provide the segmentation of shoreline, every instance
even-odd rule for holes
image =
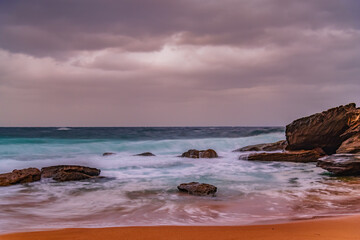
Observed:
[[[221,239],[228,240],[232,239],[261,240],[286,240],[290,239],[295,240],[309,240],[313,239],[320,240],[342,239],[355,240],[360,240],[360,228],[358,227],[360,222],[360,214],[356,215],[324,218],[308,220],[303,220],[286,223],[259,225],[233,226],[156,226],[134,227],[87,228],[71,228],[30,232],[22,232],[0,235],[0,240],[21,240],[25,239],[32,240],[55,240],[66,239],[87,240],[110,239],[145,240],[149,239],[164,240],[182,240],[186,239],[207,240],[217,240]]]

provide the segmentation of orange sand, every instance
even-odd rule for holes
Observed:
[[[128,227],[80,229],[67,229],[47,231],[36,232],[16,233],[0,236],[0,240],[63,240],[67,239],[78,240],[150,240],[158,240],[206,240],[233,240],[238,239],[251,240],[255,239],[262,240],[310,240],[314,239],[319,240],[360,240],[360,216],[323,219],[296,222],[281,224],[250,226],[170,226],[148,227]]]

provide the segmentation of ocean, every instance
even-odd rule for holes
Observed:
[[[0,173],[10,172],[14,169],[33,167],[41,168],[47,166],[67,164],[89,166],[101,169],[101,175],[108,178],[68,182],[56,182],[50,179],[44,179],[38,182],[9,186],[0,188],[0,233],[53,228],[169,225],[237,225],[282,222],[318,217],[349,214],[360,212],[358,197],[360,193],[360,181],[355,178],[334,178],[314,163],[253,162],[239,159],[239,155],[248,153],[232,152],[238,148],[253,144],[272,142],[285,139],[284,127],[145,127],[123,128],[62,128],[0,128]],[[204,197],[194,196],[178,192],[177,185],[193,181],[208,183],[217,186],[218,191],[215,197],[208,196]],[[215,149],[220,157],[215,159],[190,159],[177,157],[189,149],[209,149]],[[153,152],[155,157],[133,156],[143,152]],[[102,157],[103,152],[113,152],[117,155]]]

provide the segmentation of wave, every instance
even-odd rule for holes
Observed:
[[[66,131],[71,130],[71,128],[65,127],[61,127],[56,129],[59,131]]]
[[[274,142],[285,138],[283,133],[269,133],[261,135],[235,138],[214,138],[192,139],[176,139],[154,140],[129,140],[107,139],[103,140],[99,139],[58,139],[36,138],[20,138],[0,139],[0,156],[15,157],[19,157],[26,158],[30,156],[33,158],[48,158],[60,156],[66,157],[68,156],[92,154],[100,155],[104,152],[112,152],[130,154],[128,155],[144,152],[151,152],[157,155],[178,155],[190,149],[207,149],[211,148],[219,152],[230,152],[240,147],[253,144],[261,143]]]

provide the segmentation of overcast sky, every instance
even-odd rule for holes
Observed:
[[[243,126],[284,125],[297,118],[350,102],[360,103],[360,0],[314,0],[310,1],[288,0],[180,0],[96,0],[0,0],[0,126],[214,126],[218,125]]]

